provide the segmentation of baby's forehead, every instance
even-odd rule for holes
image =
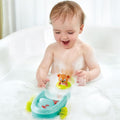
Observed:
[[[79,23],[79,17],[76,15],[73,16],[69,15],[65,17],[64,16],[60,16],[56,18],[51,19],[52,25],[54,23],[58,23],[62,24],[69,23],[67,22],[72,23],[74,21],[78,21]]]
[[[52,25],[54,30],[64,29],[69,30],[73,30],[76,26],[80,26],[78,25],[80,24],[78,19],[76,18],[72,18],[70,19],[68,18],[63,21],[61,17],[60,19],[57,19],[52,21]]]
[[[65,25],[63,26],[57,26],[53,27],[53,31],[74,31],[75,29],[71,26]]]

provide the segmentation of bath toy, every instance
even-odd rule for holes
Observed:
[[[58,80],[59,80],[56,85],[59,89],[66,89],[71,87],[71,83],[67,80],[71,77],[69,75],[63,74],[58,74]]]
[[[60,118],[63,119],[67,116],[68,111],[67,107],[63,107],[62,109],[61,107]]]
[[[39,95],[32,101],[32,105],[31,103],[29,103],[28,104],[29,107],[30,105],[31,104],[31,108],[32,116],[35,118],[53,118],[59,115],[60,115],[60,118],[63,119],[67,116],[67,112],[68,112],[67,108],[65,107],[70,96],[70,93],[68,93],[65,95],[60,99],[54,99],[51,97],[50,99],[51,94],[48,96],[47,94],[50,92],[46,90],[43,90],[43,91],[39,93]],[[27,110],[30,110],[30,108],[27,107]]]
[[[35,97],[36,96],[32,96],[28,102],[27,101],[26,108],[25,109],[29,112],[31,112],[31,105]]]

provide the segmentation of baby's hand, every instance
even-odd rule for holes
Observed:
[[[44,87],[45,89],[47,82],[51,81],[48,79],[44,79],[46,80],[39,80],[38,83],[38,87]]]
[[[85,86],[88,79],[88,71],[80,70],[78,71],[76,71],[74,75],[77,77],[77,81],[75,82],[77,82],[79,86]]]

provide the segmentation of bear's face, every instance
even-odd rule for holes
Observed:
[[[70,77],[69,75],[63,74],[58,74],[58,79],[61,84],[67,84],[68,80]]]

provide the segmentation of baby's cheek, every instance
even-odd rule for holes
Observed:
[[[78,34],[73,34],[73,35],[69,37],[73,40],[74,40],[74,41],[78,39]]]
[[[69,38],[73,41],[76,41],[78,39],[74,36],[73,36]]]
[[[58,35],[54,35],[56,41],[58,42],[60,38]]]

